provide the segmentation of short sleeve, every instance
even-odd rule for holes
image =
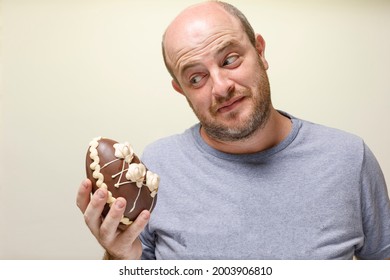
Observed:
[[[361,175],[361,207],[363,223],[364,238],[364,242],[362,246],[356,250],[356,256],[362,259],[381,259],[390,258],[390,204],[388,192],[384,176],[378,163],[375,157],[369,148],[365,144],[364,157],[362,164]]]
[[[143,250],[141,258],[143,260],[154,260],[156,259],[155,252],[155,239],[154,234],[151,234],[148,229],[149,225],[147,225],[142,233],[141,232],[140,238],[142,245]]]

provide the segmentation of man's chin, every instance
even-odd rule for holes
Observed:
[[[203,125],[203,127],[206,133],[213,139],[225,142],[233,142],[242,140],[246,139],[252,135],[256,129],[257,128],[249,127],[242,127],[226,126],[218,125],[220,126],[211,125],[213,126],[207,125]]]

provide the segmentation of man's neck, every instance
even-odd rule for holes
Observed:
[[[201,126],[200,132],[202,139],[210,146],[219,151],[232,154],[247,154],[259,152],[274,147],[285,139],[291,131],[292,125],[291,120],[278,112],[272,108],[269,118],[265,126],[257,130],[253,135],[246,139],[237,141],[227,142],[217,140],[210,137]]]

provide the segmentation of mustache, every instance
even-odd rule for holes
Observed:
[[[250,91],[231,91],[225,96],[219,96],[214,99],[211,105],[210,110],[214,115],[224,103],[228,103],[231,102],[229,101],[238,97],[247,97],[251,96],[251,95]]]

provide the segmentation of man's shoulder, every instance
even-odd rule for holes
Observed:
[[[159,155],[159,156],[163,154],[170,153],[174,150],[176,150],[182,147],[192,141],[194,128],[196,130],[196,124],[181,133],[171,135],[163,137],[151,143],[146,146],[143,152],[143,157],[149,157],[152,155]]]
[[[301,120],[302,124],[301,131],[307,137],[308,137],[332,144],[337,143],[341,144],[356,145],[361,146],[364,140],[359,136],[351,132],[338,128],[305,120]]]
[[[360,145],[363,141],[361,137],[353,133],[334,126],[329,125],[314,121],[309,120],[292,115],[283,111],[279,111],[279,112],[296,122],[299,129],[299,135],[306,139],[333,142],[337,141],[353,143]]]
[[[334,127],[305,120],[298,120],[301,124],[298,134],[294,142],[297,149],[303,153],[312,152],[317,154],[318,156],[322,156],[336,158],[347,158],[357,162],[360,162],[366,150],[366,145],[363,139],[359,136],[353,133]]]

